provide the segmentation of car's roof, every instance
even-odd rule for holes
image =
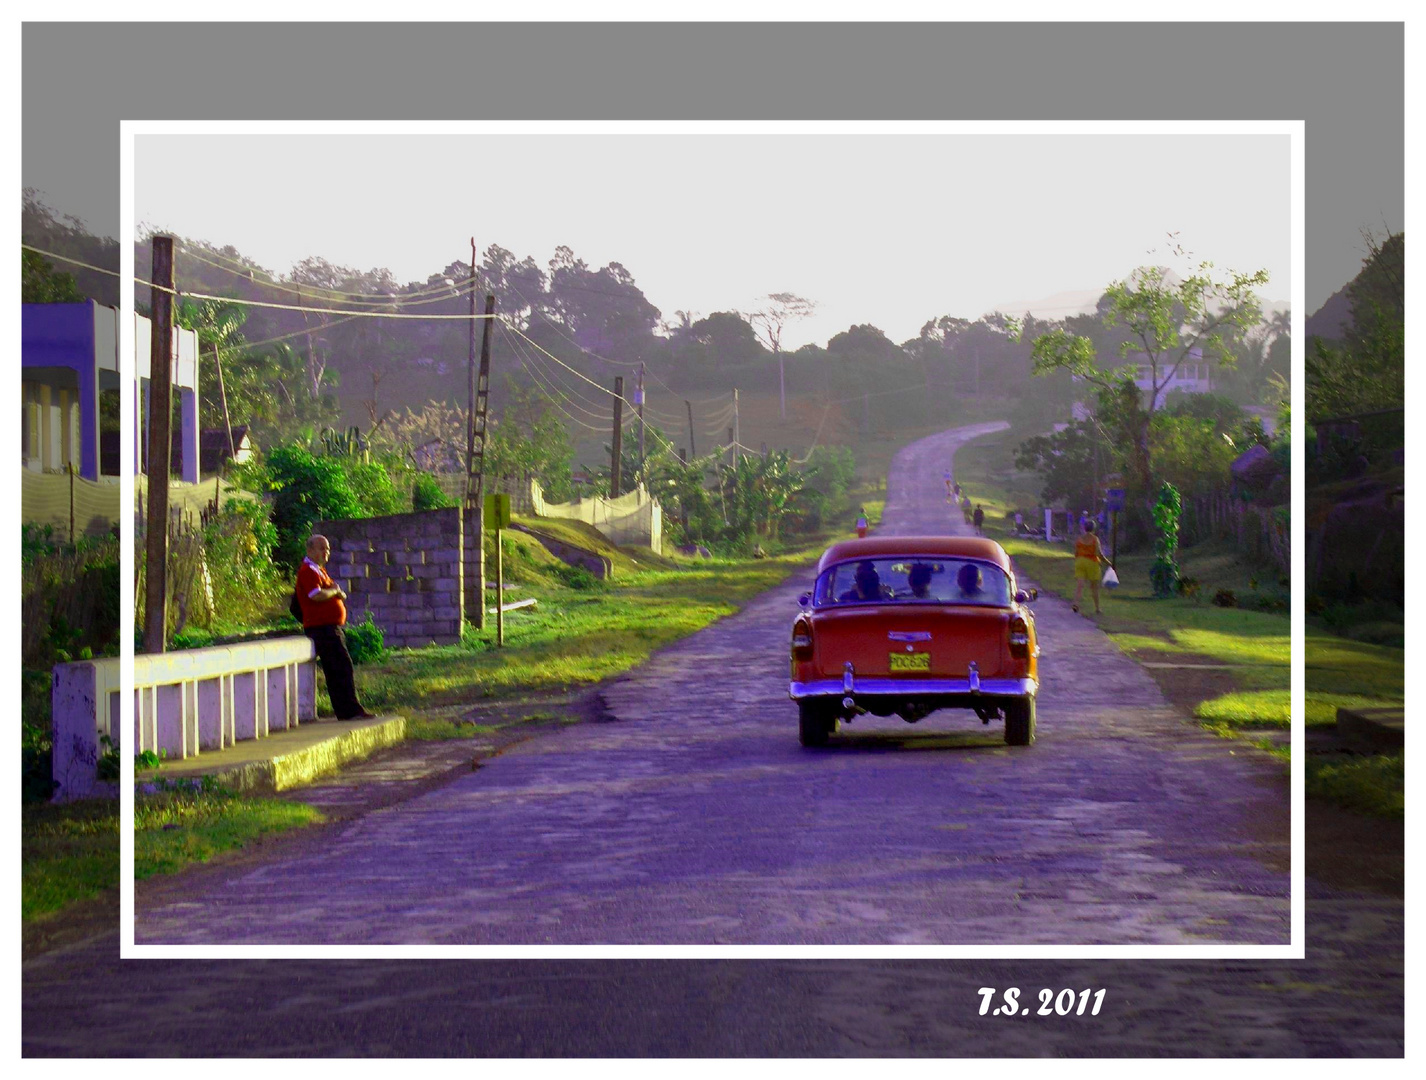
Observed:
[[[818,574],[835,564],[850,560],[895,556],[923,556],[973,558],[994,563],[1009,573],[1011,569],[1009,558],[1002,547],[993,540],[975,537],[928,536],[909,536],[905,537],[872,537],[844,541],[833,545],[824,552],[817,566]]]

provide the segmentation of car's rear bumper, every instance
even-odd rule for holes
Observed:
[[[901,679],[856,677],[850,689],[843,680],[821,680],[810,682],[790,682],[789,697],[794,700],[816,697],[877,697],[916,698],[939,697],[1032,697],[1038,692],[1038,682],[1033,679],[979,679],[977,688],[973,688],[970,679]]]

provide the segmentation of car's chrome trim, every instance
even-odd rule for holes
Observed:
[[[854,667],[851,661],[847,661],[844,666],[844,672],[842,684],[842,692],[845,694],[851,694],[855,690],[854,679]]]
[[[968,667],[968,685],[971,693],[981,693],[981,682],[978,669],[978,663],[972,660]]]
[[[914,697],[929,695],[978,694],[982,696],[1031,696],[1038,692],[1038,681],[1033,679],[978,679],[978,687],[973,687],[969,679],[911,679],[869,678],[857,678],[850,692],[845,687],[846,680],[821,680],[809,682],[791,682],[789,696],[793,699],[822,696],[840,697],[849,692],[861,697],[876,696]]]
[[[932,640],[932,634],[927,631],[912,631],[908,632],[896,631],[890,631],[887,636],[889,640],[900,642],[915,642]]]

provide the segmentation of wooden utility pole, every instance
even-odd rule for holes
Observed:
[[[727,444],[730,454],[730,465],[736,464],[735,429],[732,425],[727,428]]]
[[[740,439],[739,396],[737,388],[733,388],[733,425],[734,459],[735,463],[740,457],[740,450],[741,446]]]
[[[495,299],[494,294],[487,294],[481,343],[479,367],[471,415],[469,442],[473,459],[474,474],[473,491],[469,505],[476,520],[475,527],[480,539],[477,546],[474,587],[478,598],[475,629],[485,629],[485,589],[486,579],[484,549],[484,467],[489,401],[489,384],[492,330],[494,321]],[[473,486],[468,475],[467,486]],[[472,336],[475,321],[472,317]],[[474,306],[474,290],[471,302]]]
[[[168,526],[168,494],[171,454],[173,286],[173,239],[167,236],[155,236],[152,242],[151,289],[150,408],[148,440],[148,501],[146,525],[145,608],[144,653],[163,653],[166,646],[166,581]]]
[[[690,401],[686,399],[685,403],[688,415],[689,431],[689,451],[690,455],[696,458],[696,445],[694,431],[694,424],[692,407]]]
[[[613,408],[613,426],[611,456],[611,498],[616,499],[620,496],[621,477],[622,432],[623,377],[619,376],[615,378]]]
[[[235,462],[236,452],[225,391],[224,377],[219,352],[218,344],[213,342],[213,354],[215,369],[219,380],[220,403],[227,435],[230,460]]]
[[[644,483],[645,458],[644,390],[645,364],[641,362],[639,368],[638,384],[635,401],[639,424],[639,442],[638,446],[639,458],[639,481]]]
[[[476,247],[474,237],[471,237],[470,289],[470,316],[468,340],[468,382],[466,503],[468,507],[474,505],[471,501],[475,494],[472,486],[475,473],[475,448],[477,381],[476,326]],[[482,593],[480,606],[483,612],[484,602]]]

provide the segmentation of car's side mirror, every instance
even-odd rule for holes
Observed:
[[[1022,590],[1018,590],[1015,595],[1015,601],[1022,604],[1030,602],[1036,599],[1038,594],[1038,590],[1033,588],[1028,591]]]
[[[811,593],[803,593],[798,598],[798,603],[800,607],[805,608],[809,606],[811,601]]]

